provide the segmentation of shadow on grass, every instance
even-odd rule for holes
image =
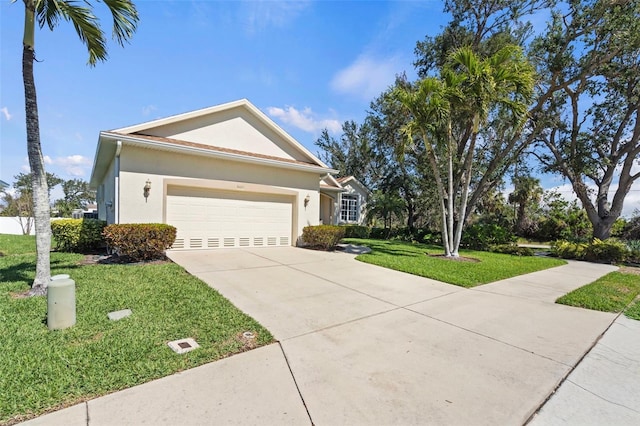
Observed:
[[[13,286],[17,283],[23,284],[27,287],[30,287],[33,281],[36,266],[35,261],[23,261],[18,263],[17,263],[0,268],[0,288],[2,288],[2,284],[10,284]],[[80,266],[65,261],[53,259],[50,263],[52,273],[50,274],[55,276],[55,272],[63,270],[66,271],[76,269]]]

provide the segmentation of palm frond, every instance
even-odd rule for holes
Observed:
[[[57,26],[61,13],[59,9],[57,0],[41,0],[36,3],[35,9],[39,26],[43,28],[45,24],[52,30]]]
[[[36,5],[36,13],[38,18],[38,22],[41,28],[46,24],[52,31],[58,25],[60,18],[71,22],[82,43],[86,45],[89,55],[88,64],[95,65],[98,60],[103,61],[107,59],[106,42],[103,32],[100,27],[98,18],[93,14],[91,6],[87,1],[83,2],[86,6],[79,5],[80,2],[69,0],[39,0]]]
[[[71,22],[82,43],[86,46],[89,54],[88,63],[93,66],[99,61],[105,61],[108,56],[106,46],[106,39],[98,18],[93,14],[93,7],[88,0],[81,1],[67,0],[36,0],[36,12],[39,26],[42,28],[46,25],[52,30],[58,25],[61,18]],[[139,19],[136,7],[131,0],[97,0],[103,2],[109,9],[113,18],[113,37],[121,46],[132,37],[136,30]]]
[[[131,39],[136,30],[139,19],[137,9],[131,0],[102,0],[109,9],[113,18],[113,38],[122,46],[130,39]]]

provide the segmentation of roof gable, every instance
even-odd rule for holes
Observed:
[[[345,176],[347,177],[336,178],[337,182],[344,188],[350,187],[355,189],[364,194],[371,194],[371,191],[358,180],[353,176]]]
[[[237,101],[139,124],[115,130],[116,133],[134,135],[159,137],[173,139],[221,148],[254,153],[259,155],[274,157],[315,164],[326,167],[322,162],[247,100],[243,99]]]

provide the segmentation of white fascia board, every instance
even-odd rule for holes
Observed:
[[[314,172],[322,174],[331,173],[337,173],[336,170],[326,168],[321,166],[292,163],[270,159],[246,156],[239,154],[231,153],[181,145],[158,142],[142,138],[138,138],[133,135],[126,136],[107,132],[101,132],[101,135],[114,141],[119,140],[129,145],[166,151],[170,151],[197,155],[247,163],[263,165],[287,169]]]
[[[107,144],[103,142],[102,134],[100,134],[97,145],[89,184],[89,187],[96,190],[114,156],[116,149],[115,145]]]
[[[306,156],[321,167],[329,168],[324,163],[290,135],[286,132],[258,108],[253,105],[248,99],[241,99],[236,101],[176,115],[114,130],[113,132],[129,134],[142,131],[151,128],[165,125],[227,110],[239,107],[244,107],[267,126],[284,139],[293,147]]]
[[[192,111],[150,121],[113,130],[113,132],[122,133],[126,133],[126,134],[138,132],[148,129],[182,121],[234,108],[244,104],[247,100],[242,98],[241,100],[230,102],[206,108]]]

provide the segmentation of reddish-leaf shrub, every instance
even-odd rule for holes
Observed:
[[[176,236],[176,228],[170,225],[153,223],[151,224],[115,224],[109,225],[104,229],[103,235],[108,246],[121,256],[126,256],[135,261],[150,260],[163,258],[165,250],[171,247],[175,240]]]
[[[305,245],[326,250],[330,250],[334,248],[345,235],[345,228],[340,226],[330,225],[321,225],[317,226],[308,226],[303,228],[302,239]]]

